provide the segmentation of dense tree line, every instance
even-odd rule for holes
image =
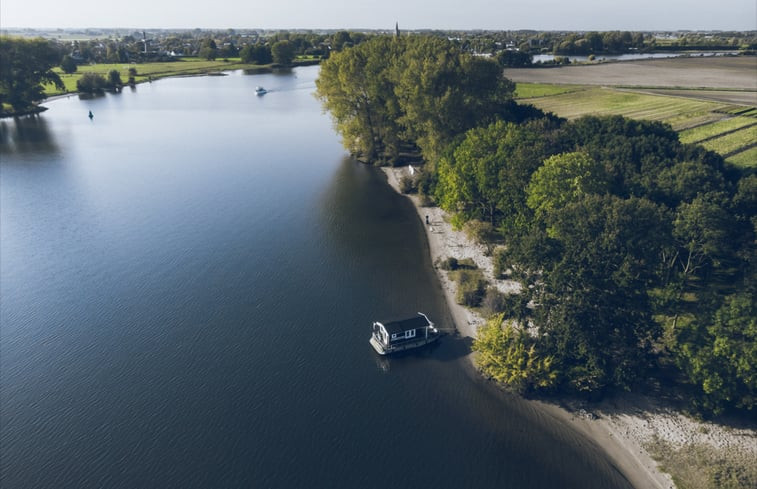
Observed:
[[[692,387],[696,406],[706,413],[729,408],[753,409],[757,387],[757,315],[755,310],[757,203],[757,176],[742,174],[726,166],[721,156],[697,146],[680,144],[677,134],[667,125],[614,117],[588,117],[568,122],[511,101],[513,84],[504,78],[494,61],[465,54],[455,42],[431,36],[378,37],[333,55],[323,65],[316,92],[333,117],[347,148],[359,157],[375,163],[396,163],[419,149],[426,166],[416,186],[419,192],[452,214],[454,222],[488,238],[498,270],[521,282],[523,293],[516,298],[499,298],[493,290],[487,307],[501,313],[482,329],[475,344],[481,368],[493,377],[523,391],[556,390],[595,395],[616,389],[631,389],[650,376],[673,376],[678,383]]]
[[[360,158],[374,162],[397,162],[403,157],[420,151],[426,161],[435,162],[450,142],[470,129],[500,119],[517,121],[533,116],[537,109],[520,107],[511,100],[515,84],[502,76],[500,67],[492,60],[463,53],[454,41],[430,36],[406,36],[400,37],[379,36],[334,54],[322,64],[320,76],[317,81],[317,94],[331,114],[348,150]]]
[[[231,29],[223,31],[203,31],[199,30],[155,33],[145,33],[139,32],[116,38],[78,40],[67,43],[58,41],[57,46],[62,56],[67,55],[78,64],[162,61],[171,61],[183,56],[195,56],[211,60],[241,57],[257,64],[267,64],[273,62],[271,53],[275,45],[286,46],[283,61],[288,57],[305,56],[320,58],[326,58],[332,53],[360,43],[370,37],[366,34],[346,31],[338,31],[332,34],[298,33],[283,31],[265,35],[254,32],[237,32]]]
[[[463,221],[487,220],[499,231],[501,244],[496,253],[501,269],[510,269],[531,305],[523,316],[523,309],[510,311],[515,327],[529,336],[532,358],[550,359],[550,383],[541,375],[522,375],[516,386],[522,389],[566,389],[574,392],[599,393],[613,389],[628,389],[672,364],[683,381],[696,388],[695,404],[704,411],[717,412],[728,407],[752,409],[757,391],[757,317],[754,303],[757,190],[755,175],[744,176],[726,167],[721,157],[700,147],[683,145],[669,126],[614,117],[587,117],[563,124],[495,124],[470,131],[440,163],[434,194],[438,203]],[[498,352],[480,341],[476,348],[486,352],[483,368],[491,372],[529,363],[510,350],[526,340],[492,325],[505,339]]]

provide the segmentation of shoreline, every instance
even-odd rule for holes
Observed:
[[[662,442],[679,449],[706,446],[720,452],[732,450],[748,461],[757,458],[757,430],[748,428],[739,429],[693,420],[658,401],[634,394],[626,394],[589,406],[585,403],[571,401],[527,400],[538,409],[558,422],[570,427],[598,446],[622,475],[635,489],[676,489],[673,477],[662,470],[652,455],[650,447]],[[520,286],[516,281],[494,280],[492,259],[484,253],[484,247],[470,240],[463,231],[455,231],[448,222],[446,212],[437,207],[422,207],[417,195],[401,194],[399,183],[400,178],[409,173],[408,167],[381,167],[388,183],[397,193],[410,199],[425,230],[431,259],[457,331],[461,337],[475,338],[478,327],[485,319],[455,301],[455,285],[435,263],[448,257],[471,258],[483,272],[489,282],[504,292],[517,292]],[[475,366],[474,352],[466,354],[466,360],[483,381]],[[424,224],[427,215],[430,224]]]

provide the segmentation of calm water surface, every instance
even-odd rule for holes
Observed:
[[[428,257],[422,226],[409,203],[391,191],[378,171],[349,161],[313,94],[317,66],[288,73],[169,79],[87,101],[72,97],[48,103],[50,110],[39,117],[0,121],[0,485],[4,488],[294,488],[305,487],[342,488],[620,488],[629,486],[594,445],[522,401],[504,395],[469,374],[462,357],[468,346],[450,336],[433,348],[390,359],[379,358],[367,343],[371,321],[424,311],[442,327],[452,326]],[[271,90],[264,98],[253,95],[256,84]]]
[[[650,59],[662,59],[688,56],[693,57],[702,57],[721,56],[736,55],[737,51],[706,51],[702,52],[670,52],[648,53],[629,53],[613,55],[611,54],[600,54],[595,56],[595,61],[628,61]],[[541,63],[555,60],[556,54],[538,54],[533,56],[532,61],[535,63]],[[589,55],[556,55],[565,58],[566,57],[575,62],[585,62],[589,61]]]

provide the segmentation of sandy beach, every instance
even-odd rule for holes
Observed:
[[[546,414],[570,426],[594,442],[607,454],[618,469],[636,489],[672,489],[676,487],[671,476],[662,471],[650,453],[650,447],[664,445],[676,450],[692,447],[709,447],[715,450],[735,453],[746,462],[757,459],[757,430],[750,428],[739,429],[693,420],[674,410],[642,396],[628,394],[588,407],[580,403],[566,403],[567,407],[542,401],[532,401]],[[449,223],[445,212],[437,207],[422,207],[417,195],[409,195],[422,222],[430,222],[425,227],[433,264],[448,257],[471,258],[484,273],[487,279],[504,292],[517,292],[521,286],[516,282],[505,280],[494,280],[492,258],[486,255],[484,247],[472,241],[461,231],[455,231]],[[479,315],[455,302],[455,285],[441,268],[435,267],[457,330],[461,337],[475,338],[478,328],[485,320]],[[399,180],[409,173],[409,167],[383,168],[389,184],[399,193]],[[467,357],[473,365],[474,359],[472,351]]]

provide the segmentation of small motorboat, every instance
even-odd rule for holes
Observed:
[[[263,95],[267,93],[267,90],[261,86],[257,86],[255,89],[256,96],[257,95]]]

